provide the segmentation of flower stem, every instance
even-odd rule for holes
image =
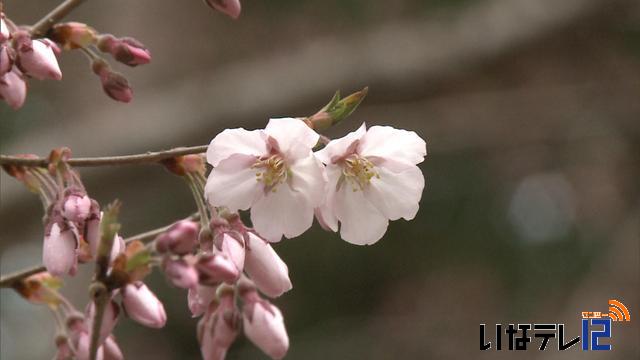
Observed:
[[[191,173],[187,173],[184,177],[190,188],[198,209],[200,216],[200,222],[202,227],[204,228],[209,226],[209,218],[206,205],[204,201],[204,194],[202,185],[197,179],[197,175]]]

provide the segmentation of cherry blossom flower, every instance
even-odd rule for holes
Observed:
[[[332,142],[315,154],[326,166],[326,172],[328,179],[328,192],[324,203],[316,212],[319,222],[333,231],[338,231],[338,220],[340,224],[340,235],[345,241],[359,245],[372,244],[378,241],[386,231],[389,220],[405,219],[410,221],[416,215],[424,186],[424,177],[417,165],[426,157],[426,143],[415,132],[400,130],[387,126],[373,126],[367,130],[364,123],[358,130]]]
[[[313,209],[321,204],[323,197],[325,182],[322,165],[313,155],[312,150],[320,136],[301,121],[293,118],[281,119],[271,119],[264,130],[228,129],[217,135],[212,141],[207,151],[207,160],[214,168],[209,176],[205,189],[205,194],[211,206],[225,206],[232,212],[251,208],[251,220],[256,231],[267,240],[275,242],[280,240],[283,235],[288,238],[296,237],[308,229],[313,221]]]

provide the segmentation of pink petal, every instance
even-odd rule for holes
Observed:
[[[316,217],[321,224],[334,232],[338,231],[338,220],[335,213],[335,200],[338,189],[338,181],[342,175],[342,171],[341,167],[334,165],[328,165],[325,171],[328,181],[326,188],[326,195],[321,205],[316,209],[315,213]]]
[[[290,172],[291,176],[288,180],[292,189],[305,195],[309,200],[310,205],[314,207],[318,206],[323,200],[325,192],[326,179],[324,173],[324,165],[312,155],[297,161],[290,166]]]
[[[267,193],[254,204],[251,210],[251,220],[256,231],[263,237],[269,241],[274,242],[280,241],[283,235],[288,238],[292,238],[301,234],[311,226],[313,221],[313,211],[314,207],[307,198],[306,194],[295,191],[285,183],[276,187],[275,191],[270,191]]]
[[[388,219],[365,198],[363,191],[357,190],[355,192],[349,184],[344,183],[336,195],[335,206],[335,213],[341,224],[340,230],[341,238],[350,243],[357,245],[370,245],[380,240],[386,231],[388,224]]]
[[[361,139],[366,134],[366,126],[364,122],[356,131],[352,132],[341,138],[330,141],[324,148],[316,152],[315,154],[323,163],[328,165],[333,163],[333,160],[348,155],[347,152],[354,142]]]
[[[405,167],[421,163],[426,155],[426,142],[413,131],[400,130],[387,126],[372,126],[366,133],[361,140],[358,150],[359,154],[365,157],[378,157],[392,162]]]
[[[211,171],[205,187],[205,195],[209,203],[213,206],[227,206],[231,212],[248,209],[261,194],[262,184],[256,178],[256,170],[250,167],[255,163],[256,159],[251,156],[236,154],[222,161]]]
[[[294,160],[308,156],[311,150],[317,143],[319,139],[319,135],[305,124],[302,120],[293,118],[281,118],[277,119],[270,119],[264,131],[268,135],[277,141],[280,150],[288,160]]]
[[[384,216],[391,220],[396,220],[402,217],[407,220],[413,219],[417,213],[425,182],[423,174],[417,166],[413,166],[402,172],[398,173],[392,172],[382,167],[376,168],[380,178],[372,177],[370,184],[365,190],[365,196]]]
[[[226,129],[215,137],[211,142],[207,150],[207,160],[212,166],[216,167],[219,163],[235,154],[252,155],[250,156],[259,157],[267,154],[267,148],[264,135],[262,130],[258,130],[248,131],[242,128]]]

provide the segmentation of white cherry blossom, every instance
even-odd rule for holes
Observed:
[[[418,211],[419,203],[425,183],[423,174],[416,165],[422,161],[426,155],[426,143],[415,132],[395,129],[388,126],[374,126],[367,129],[364,123],[359,129],[341,138],[332,141],[315,155],[325,164],[328,181],[327,193],[323,205],[316,210],[317,217],[322,226],[338,232],[338,222],[340,222],[340,235],[345,241],[359,245],[373,244],[383,236],[388,226],[388,221],[403,218],[407,220],[413,219]]]
[[[272,242],[279,241],[283,235],[288,238],[296,237],[308,229],[313,221],[314,208],[320,205],[323,199],[325,182],[322,165],[314,156],[312,150],[320,136],[299,119],[289,118],[271,119],[264,130],[228,129],[217,135],[210,144],[207,153],[207,161],[214,167],[207,181],[205,192],[208,202],[213,206],[225,206],[232,212],[251,208],[251,220],[256,231],[263,237]]]

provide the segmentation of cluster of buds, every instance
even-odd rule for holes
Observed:
[[[131,102],[133,95],[132,90],[126,78],[121,74],[113,70],[106,60],[98,55],[98,51],[111,55],[116,61],[132,67],[150,63],[151,55],[148,49],[141,43],[135,39],[129,37],[119,38],[109,34],[101,34],[86,24],[75,22],[67,22],[54,25],[50,33],[52,39],[61,45],[63,49],[71,50],[80,49],[87,54],[90,59],[93,72],[99,77],[104,91],[112,99],[122,102]]]
[[[12,109],[19,109],[25,102],[27,91],[27,79],[34,78],[40,80],[50,79],[59,80],[63,77],[56,58],[60,51],[56,44],[48,39],[33,39],[28,31],[17,27],[0,11],[0,96]]]
[[[57,351],[55,359],[67,359],[90,360],[90,343],[92,328],[92,324],[96,319],[94,303],[88,303],[84,312],[77,310],[58,290],[62,284],[60,280],[45,272],[28,277],[13,286],[24,298],[33,303],[48,306],[55,315],[57,328],[55,340]],[[104,310],[98,337],[98,359],[111,360],[120,360],[125,359],[112,333],[122,308],[116,301],[110,300]],[[122,307],[127,305],[123,302]]]
[[[161,264],[167,278],[173,285],[188,290],[188,305],[194,317],[204,315],[199,324],[198,336],[204,359],[222,359],[240,331],[243,315],[247,337],[274,359],[282,358],[288,349],[288,341],[281,312],[265,300],[259,298],[256,288],[269,297],[277,297],[292,288],[287,266],[266,241],[244,225],[237,214],[224,214],[213,219],[207,228],[200,229],[197,223],[187,220],[178,221],[155,239],[155,250],[161,257]],[[245,298],[244,315],[236,306],[235,297]],[[264,309],[277,316],[265,319]],[[275,342],[264,342],[270,338],[278,338]],[[276,321],[269,326],[264,321]],[[243,285],[245,290],[240,291]]]
[[[95,258],[100,235],[100,224],[101,214],[100,207],[97,201],[89,197],[78,173],[68,165],[67,161],[71,154],[69,148],[59,148],[52,151],[49,157],[49,166],[45,169],[41,168],[7,165],[3,167],[6,172],[20,181],[31,191],[39,194],[46,212],[44,222],[43,262],[48,271],[54,276],[69,275],[74,275],[77,268],[78,262],[86,262]],[[24,155],[26,159],[36,155]],[[114,244],[121,245],[120,241],[115,241]]]

